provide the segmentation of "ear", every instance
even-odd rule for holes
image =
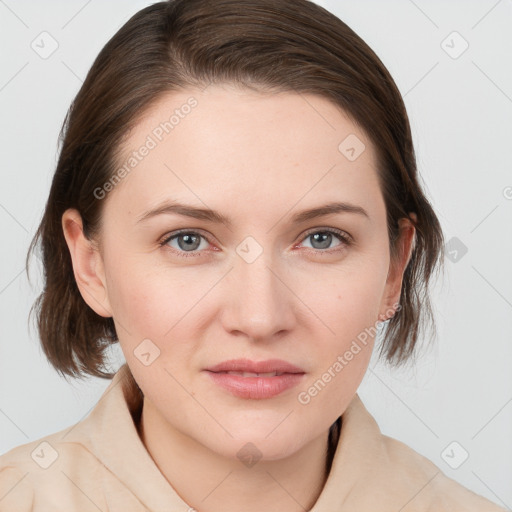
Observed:
[[[62,226],[65,238],[70,252],[75,279],[80,292],[86,303],[99,315],[103,317],[112,317],[112,312],[108,299],[103,260],[98,247],[92,240],[87,239],[84,234],[82,221],[80,213],[75,209],[67,209],[62,216]]]
[[[398,240],[396,242],[396,248],[397,256],[395,260],[390,261],[390,265],[389,269],[379,316],[379,320],[384,321],[392,317],[396,309],[400,299],[403,277],[405,271],[412,255],[415,243],[415,229],[414,225],[409,218],[401,218],[398,222],[400,232]],[[416,222],[417,218],[414,213],[410,213],[410,217]]]

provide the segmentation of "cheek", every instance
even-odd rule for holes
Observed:
[[[212,286],[211,279],[198,277],[196,272],[172,272],[154,263],[149,272],[148,265],[145,261],[138,260],[129,262],[126,258],[121,265],[114,266],[108,280],[109,296],[120,344],[127,359],[137,357],[139,353],[150,353],[157,356],[151,364],[152,368],[163,366],[174,368],[178,361],[186,360],[193,354],[201,340],[201,323],[193,320],[198,312],[202,311],[198,304]]]
[[[365,329],[376,324],[385,288],[387,273],[387,266],[383,260],[379,261],[372,259],[371,263],[365,264],[361,261],[353,265],[348,265],[339,271],[333,272],[317,281],[316,292],[308,295],[307,302],[313,312],[321,318],[336,341],[337,349],[343,348],[343,344],[347,343]]]
[[[119,258],[119,263],[110,267],[111,271],[107,276],[107,282],[109,299],[113,312],[113,316],[117,324],[124,328],[124,338],[128,337],[133,338],[134,342],[140,339],[158,337],[172,326],[172,316],[168,312],[173,311],[172,296],[168,286],[155,274],[149,274],[144,269],[133,262]]]
[[[315,336],[316,342],[315,352],[319,363],[314,375],[308,382],[309,388],[305,389],[304,403],[310,400],[318,407],[339,412],[343,409],[356,391],[366,371],[372,354],[377,327],[378,315],[384,290],[387,273],[386,258],[368,257],[355,259],[340,271],[332,272],[328,279],[324,278],[320,281],[328,284],[316,288],[316,293],[308,295],[308,304],[323,322],[319,327],[325,334],[321,336]]]
[[[329,287],[323,287],[322,292],[310,297],[315,305],[310,308],[318,313],[324,324],[319,327],[326,335],[313,337],[317,340],[314,353],[318,363],[314,372],[301,389],[297,399],[304,413],[311,417],[325,417],[328,410],[328,421],[332,422],[343,412],[356,392],[367,370],[373,349],[378,317],[378,313],[386,274],[378,265],[371,273],[347,272],[344,276],[333,279]]]

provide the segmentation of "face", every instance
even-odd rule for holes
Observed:
[[[172,92],[152,107],[129,134],[119,160],[120,180],[107,186],[100,236],[101,252],[95,255],[94,271],[98,278],[78,283],[85,300],[101,315],[113,317],[123,353],[148,405],[169,429],[227,457],[233,457],[246,442],[253,442],[268,461],[290,455],[326,432],[351,401],[365,373],[372,352],[374,328],[381,315],[388,316],[400,288],[401,272],[391,272],[385,206],[378,182],[375,150],[366,135],[331,102],[316,95],[285,93],[271,95],[223,86],[213,85],[202,91]],[[278,359],[293,365],[298,373],[263,377],[217,374],[206,369],[235,358],[258,362]],[[342,143],[350,134],[355,153]]]

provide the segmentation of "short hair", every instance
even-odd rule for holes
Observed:
[[[385,202],[391,259],[397,257],[398,220],[414,211],[416,232],[413,250],[402,281],[400,308],[385,325],[380,353],[391,364],[398,365],[411,358],[423,327],[434,327],[428,285],[438,264],[442,263],[443,236],[440,224],[420,185],[408,116],[401,94],[385,66],[374,52],[351,28],[329,11],[308,0],[167,0],[144,8],[131,17],[100,51],[67,113],[59,135],[60,152],[44,213],[27,253],[27,269],[31,252],[40,244],[43,265],[44,287],[30,311],[37,311],[37,325],[43,350],[50,363],[60,374],[80,378],[86,374],[109,379],[114,375],[105,370],[105,350],[118,340],[113,319],[99,316],[84,302],[75,281],[71,258],[63,233],[61,221],[65,209],[76,208],[82,216],[85,235],[91,240],[98,234],[104,201],[98,199],[93,192],[114,177],[123,140],[144,112],[167,93],[210,84],[228,83],[262,92],[312,93],[328,99],[361,128],[376,147],[379,185]]]

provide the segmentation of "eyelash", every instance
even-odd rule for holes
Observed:
[[[300,243],[301,243],[313,234],[320,233],[327,233],[335,235],[340,241],[342,243],[334,248],[324,250],[311,248],[305,248],[316,253],[323,253],[332,254],[352,245],[353,241],[352,237],[345,232],[334,228],[316,228],[307,232],[302,239]],[[165,247],[170,241],[179,236],[185,234],[189,234],[198,235],[206,240],[210,245],[211,243],[207,236],[198,231],[185,229],[174,232],[168,236],[166,235],[159,243],[160,247]],[[179,257],[195,257],[200,254],[201,251],[180,251],[170,247],[167,248]]]

